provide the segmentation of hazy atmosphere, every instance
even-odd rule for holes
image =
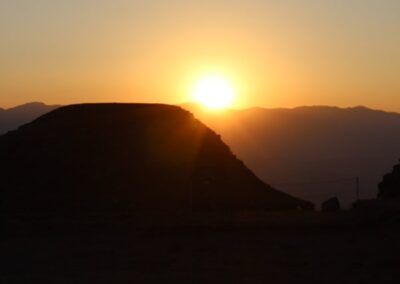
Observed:
[[[399,284],[400,277],[400,0],[35,0],[0,0],[0,229],[0,283],[157,284],[163,283],[308,284]]]
[[[178,1],[77,0],[65,1],[41,0],[0,0],[0,107],[6,108],[31,101],[41,101],[51,104],[106,101],[179,103],[191,101],[191,91],[196,81],[207,74],[218,74],[231,82],[237,93],[232,107],[243,108],[252,106],[273,107],[292,107],[302,105],[324,105],[351,106],[362,105],[385,110],[400,111],[400,40],[400,2],[395,0],[343,0],[329,1],[305,0],[265,1],[261,0],[235,1]]]

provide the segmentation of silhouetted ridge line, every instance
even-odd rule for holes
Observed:
[[[12,132],[0,137],[0,172],[4,173],[5,181],[2,193],[4,205],[1,210],[5,214],[18,214],[28,216],[72,216],[83,218],[96,212],[102,217],[123,214],[139,217],[138,212],[165,212],[181,212],[184,216],[189,211],[203,211],[278,210],[294,210],[300,208],[312,208],[311,204],[275,190],[261,181],[236,158],[216,133],[207,128],[190,113],[176,106],[153,104],[86,104],[68,106],[55,110]]]
[[[364,107],[345,108],[331,107],[326,106],[302,107],[290,109],[271,109],[255,108],[244,110],[233,110],[211,115],[200,112],[188,105],[188,109],[193,111],[204,123],[220,134],[222,138],[245,163],[252,170],[261,178],[287,193],[308,199],[310,192],[318,190],[333,194],[342,190],[343,185],[339,183],[311,185],[308,181],[314,181],[329,179],[333,177],[343,177],[360,176],[362,190],[361,199],[369,199],[376,196],[377,186],[382,176],[396,161],[394,153],[400,153],[400,114],[375,110]],[[338,197],[343,207],[349,208],[354,200],[354,194],[351,192]],[[325,200],[313,197],[312,201],[318,204]],[[307,181],[304,185],[299,185],[299,181]],[[296,184],[297,186],[285,185]]]
[[[55,105],[51,106],[43,104],[44,103],[35,102],[33,103],[29,103],[18,106],[12,108],[0,110],[0,135],[9,131],[17,129],[20,126],[31,121],[44,114],[59,107],[59,106]]]

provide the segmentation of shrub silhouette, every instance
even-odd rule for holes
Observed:
[[[378,195],[379,198],[390,199],[399,199],[400,197],[400,164],[396,164],[393,168],[392,172],[385,175],[383,178],[382,182],[379,183],[378,188],[379,188]]]

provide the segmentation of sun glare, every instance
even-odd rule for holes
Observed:
[[[192,95],[195,102],[197,102],[210,109],[214,109],[214,110],[226,108],[232,105],[234,100],[235,94],[234,89],[229,81],[224,78],[217,76],[210,76],[202,79],[197,82],[193,89]]]

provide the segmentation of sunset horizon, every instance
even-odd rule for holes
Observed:
[[[398,35],[400,4],[396,1],[338,1],[321,4],[308,0],[300,2],[289,0],[276,2],[260,1],[201,1],[156,1],[151,4],[144,1],[85,1],[62,3],[46,0],[40,2],[3,0],[0,5],[1,64],[0,69],[0,106],[6,108],[32,101],[41,101],[51,104],[63,104],[108,101],[180,104],[191,100],[193,89],[199,80],[212,74],[225,78],[234,86],[236,97],[232,104],[235,108],[262,107],[270,108],[306,105],[328,105],[344,107],[358,105],[389,111],[400,112],[400,84],[396,74],[400,74],[400,39]]]
[[[0,171],[1,283],[152,284],[168,283],[247,284],[290,284],[399,283],[400,209],[400,0],[0,0]]]
[[[292,110],[302,108],[330,108],[347,109],[362,108],[390,113],[400,113],[400,111],[395,111],[376,108],[366,105],[362,104],[348,105],[332,105],[318,104],[302,105],[302,104],[290,106],[274,106],[270,107],[254,105],[255,106],[248,106],[242,107],[230,106],[218,108],[209,107],[198,101],[193,100],[183,101],[179,103],[157,102],[141,101],[111,101],[80,101],[72,102],[64,104],[58,103],[49,103],[45,101],[29,101],[14,105],[6,106],[1,106],[0,104],[0,109],[6,110],[10,110],[16,108],[26,105],[35,104],[42,104],[48,106],[62,106],[92,104],[146,104],[150,105],[155,104],[168,105],[182,107],[189,105],[195,106],[205,111],[205,112],[216,113],[232,110],[242,111],[254,109],[259,109],[274,110],[285,109]]]

